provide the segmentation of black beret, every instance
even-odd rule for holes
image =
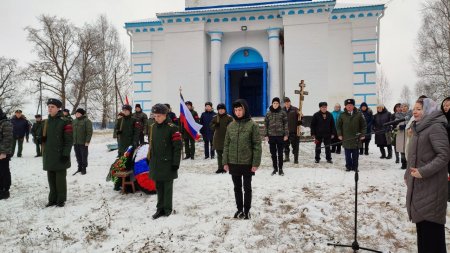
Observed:
[[[54,105],[58,108],[61,108],[62,107],[62,103],[59,99],[51,98],[49,100],[48,98],[47,105]]]
[[[130,105],[126,104],[122,106],[122,110],[127,110],[131,112],[132,112],[132,107]]]
[[[87,112],[83,109],[82,108],[78,108],[76,111],[76,113],[81,113],[79,114],[85,115],[86,113]]]
[[[353,99],[346,99],[344,103],[345,106],[349,104],[355,105],[355,100]]]
[[[205,105],[206,107],[208,105],[212,107],[213,106],[212,102],[206,102]]]
[[[225,109],[226,111],[226,105],[223,103],[219,103],[217,106],[217,110],[221,109]]]
[[[169,110],[166,105],[158,103],[159,104],[155,104],[152,108],[152,113],[155,114],[166,114],[170,111]]]
[[[326,106],[328,106],[327,103],[328,102],[320,102],[319,105],[319,107]]]

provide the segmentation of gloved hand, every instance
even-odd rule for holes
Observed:
[[[62,156],[61,155],[60,160],[62,163],[66,163],[66,162],[70,161],[70,157],[68,156]]]
[[[176,171],[177,170],[179,169],[179,166],[172,165],[172,170]]]

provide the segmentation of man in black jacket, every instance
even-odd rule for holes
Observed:
[[[312,119],[311,126],[311,135],[314,139],[316,145],[315,154],[315,162],[318,163],[320,162],[321,147],[322,141],[325,145],[326,159],[328,163],[332,163],[331,151],[330,147],[331,141],[337,134],[333,117],[331,113],[327,111],[327,102],[320,102],[319,104],[320,110],[314,114]]]
[[[22,157],[23,144],[25,137],[27,142],[29,141],[29,136],[30,126],[29,122],[24,115],[23,115],[21,110],[17,110],[15,111],[15,115],[16,116],[12,117],[11,122],[13,126],[13,134],[14,140],[12,148],[12,155],[14,155],[16,146],[16,141],[18,144],[18,148],[17,157]]]

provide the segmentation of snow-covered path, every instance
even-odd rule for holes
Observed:
[[[72,156],[72,167],[68,172],[68,200],[63,208],[43,208],[47,201],[48,189],[46,174],[42,169],[41,159],[34,157],[34,147],[31,143],[24,145],[24,158],[14,158],[11,163],[13,184],[10,199],[0,201],[0,252],[351,252],[351,249],[327,247],[327,242],[353,243],[354,187],[354,173],[344,171],[344,155],[333,155],[334,164],[328,164],[323,161],[318,165],[313,162],[313,143],[301,144],[300,164],[286,163],[284,177],[271,175],[271,162],[267,144],[263,144],[263,163],[253,179],[252,219],[247,221],[230,219],[235,211],[233,187],[230,175],[215,175],[217,160],[203,160],[202,143],[197,144],[196,160],[182,161],[179,176],[174,185],[174,206],[176,213],[170,217],[152,220],[151,215],[155,212],[156,196],[140,193],[123,195],[112,190],[112,183],[104,181],[110,165],[114,160],[116,152],[107,152],[106,144],[114,142],[110,132],[96,132],[90,148],[89,166],[85,176],[72,174],[76,169],[76,161]],[[361,246],[376,249],[386,252],[416,252],[415,224],[408,222],[404,200],[406,188],[403,183],[403,171],[391,160],[378,160],[379,152],[373,145],[370,155],[360,157],[358,240]],[[450,243],[450,224],[446,228],[447,243]],[[450,211],[446,216],[450,220]]]

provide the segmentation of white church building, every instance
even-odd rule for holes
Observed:
[[[131,42],[132,99],[134,104],[140,103],[145,112],[149,112],[154,103],[170,103],[174,112],[179,113],[179,90],[181,86],[184,98],[193,102],[197,111],[202,112],[205,101],[211,101],[215,107],[220,102],[225,103],[229,109],[233,101],[240,97],[249,102],[252,117],[264,115],[273,97],[290,97],[293,105],[298,106],[299,96],[295,94],[301,80],[305,81],[309,95],[305,97],[303,107],[305,115],[311,115],[318,110],[318,103],[326,100],[331,107],[338,102],[342,104],[346,98],[354,97],[358,105],[365,101],[371,106],[377,105],[376,65],[378,60],[380,22],[385,10],[384,4],[373,0],[186,0],[185,10],[178,12],[158,13],[156,18],[124,23]]]

